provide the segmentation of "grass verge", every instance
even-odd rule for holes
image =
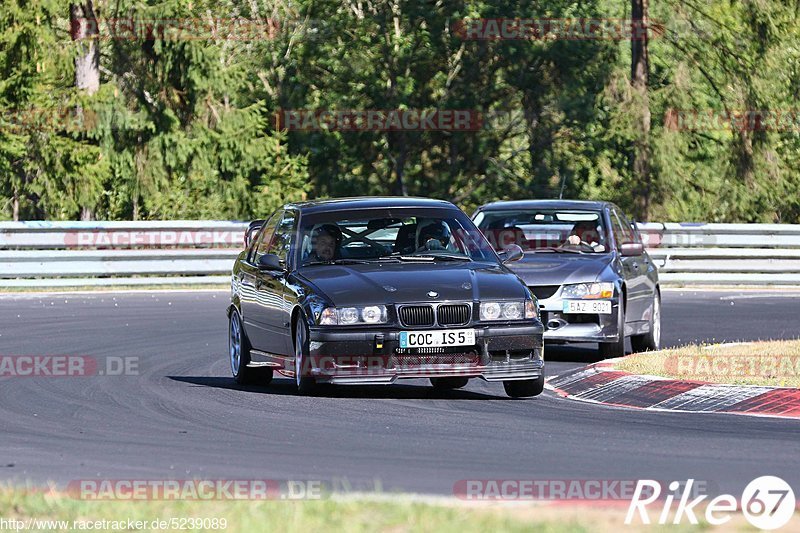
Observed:
[[[286,531],[407,532],[451,532],[456,533],[492,531],[503,532],[612,532],[624,527],[628,531],[703,531],[711,528],[706,524],[695,526],[624,525],[626,506],[603,508],[583,506],[545,505],[530,502],[496,503],[433,498],[429,504],[421,496],[383,495],[378,499],[367,496],[307,501],[86,501],[52,491],[30,491],[8,488],[0,490],[0,517],[6,521],[5,530],[16,530],[8,520],[19,520],[26,525],[19,530],[32,531],[111,530],[136,531],[172,531],[177,527],[154,527],[154,520],[191,519],[217,519],[216,526],[208,522],[205,527],[183,527],[190,531],[271,531],[282,532]],[[744,526],[741,516],[736,516],[733,523]]]
[[[800,339],[786,341],[765,341],[731,344],[693,345],[631,355],[622,359],[614,365],[616,369],[636,374],[653,375],[679,379],[742,385],[758,385],[780,387],[800,387]]]

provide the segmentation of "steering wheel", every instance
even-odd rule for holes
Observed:
[[[593,252],[596,250],[588,242],[582,241],[578,244],[573,244],[568,241],[566,241],[560,245],[559,248],[574,248],[581,249],[581,251]]]

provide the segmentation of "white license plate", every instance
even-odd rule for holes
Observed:
[[[581,300],[577,301],[573,300],[563,301],[563,313],[582,314],[612,314],[612,301],[603,301]]]
[[[460,330],[448,330],[410,331],[404,331],[400,332],[400,348],[444,347],[455,346],[467,346],[475,344],[475,329],[462,329]]]

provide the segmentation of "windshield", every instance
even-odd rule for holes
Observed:
[[[582,210],[530,209],[528,210],[488,211],[477,214],[475,221],[495,250],[502,250],[512,244],[517,244],[526,252],[546,251],[551,252],[604,253],[610,249],[607,229],[604,224],[601,211]]]
[[[299,233],[299,265],[378,261],[486,261],[497,262],[497,257],[484,237],[475,227],[469,218],[460,211],[436,209],[393,209],[391,213],[383,210],[336,211],[303,216]]]

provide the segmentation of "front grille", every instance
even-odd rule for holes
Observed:
[[[423,306],[404,306],[399,309],[399,318],[403,325],[408,326],[432,326],[434,323],[434,316],[433,307],[425,305]]]
[[[439,306],[437,313],[437,317],[439,325],[449,325],[454,326],[468,324],[470,317],[470,306],[466,304],[448,304]]]
[[[542,286],[531,286],[529,287],[537,299],[541,300],[549,298],[555,294],[559,290],[560,285],[544,285]]]

